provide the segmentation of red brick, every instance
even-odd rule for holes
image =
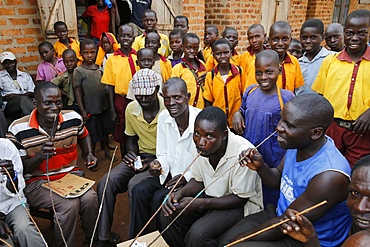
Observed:
[[[17,47],[13,48],[9,48],[8,50],[15,54],[19,54],[24,55],[25,52],[26,54],[26,48],[24,47]]]
[[[36,40],[33,38],[17,38],[16,40],[17,44],[31,44]]]
[[[12,44],[12,41],[14,40],[10,39],[0,39],[0,45],[8,45]]]
[[[21,33],[20,29],[8,29],[6,30],[2,30],[1,32],[2,36],[10,36],[17,35],[21,34]]]
[[[13,15],[15,14],[14,9],[10,8],[0,8],[0,16],[3,15]]]
[[[39,34],[41,33],[41,29],[39,28],[24,28],[23,30],[22,28],[23,34]]]
[[[23,15],[31,14],[35,14],[37,13],[37,9],[35,8],[19,8],[18,10],[18,14]]]
[[[1,19],[0,21],[0,25],[7,25],[7,24],[6,20]]]
[[[39,60],[39,56],[24,56],[26,57],[22,57],[20,58],[21,62],[25,63],[26,62],[37,62]]]
[[[27,46],[27,51],[30,52],[38,52],[38,46],[34,45],[32,46]]]
[[[19,5],[24,4],[23,0],[5,0],[5,4],[8,5]]]
[[[12,18],[8,20],[10,21],[12,25],[24,25],[29,24],[29,20],[26,18],[12,19]]]

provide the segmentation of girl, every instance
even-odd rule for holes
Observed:
[[[52,82],[50,81],[67,70],[63,62],[63,60],[64,59],[55,57],[55,51],[53,46],[50,42],[46,41],[45,42],[41,42],[38,47],[39,54],[43,61],[38,65],[36,79],[37,82],[41,81],[45,81]]]
[[[101,67],[104,72],[104,67],[109,57],[113,55],[115,51],[117,51],[120,47],[120,46],[117,41],[115,36],[111,33],[107,32],[103,32],[100,38],[100,41],[98,45],[98,52],[95,63],[99,66],[101,66]]]

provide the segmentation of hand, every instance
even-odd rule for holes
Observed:
[[[12,232],[10,228],[7,223],[1,220],[0,221],[0,237],[3,239],[7,239],[9,234],[12,234]]]
[[[356,134],[361,135],[363,135],[370,132],[370,109],[367,110],[359,116],[353,124],[353,130]]]
[[[83,119],[83,124],[85,125],[88,121],[90,119],[89,114],[88,115],[86,111],[81,111],[81,115]]]
[[[0,159],[0,174],[7,176],[8,176],[4,168],[6,168],[6,169],[9,173],[11,177],[8,179],[13,179],[15,176],[14,170],[14,166],[11,160],[4,160]]]
[[[179,202],[176,206],[175,205],[177,211],[181,211],[187,206],[188,206],[184,212],[184,214],[195,211],[200,209],[197,202],[199,201],[199,199],[195,199],[189,206],[189,204],[193,199],[193,197],[183,197]]]
[[[157,176],[161,175],[162,171],[162,168],[160,162],[157,160],[152,160],[154,161],[150,162],[149,167],[149,173],[153,176]]]
[[[90,152],[86,155],[85,159],[85,163],[84,163],[87,168],[92,171],[97,171],[98,167],[98,159]]]
[[[124,162],[130,167],[134,169],[135,169],[134,166],[134,160],[135,162],[138,156],[133,152],[131,151],[127,153],[123,158],[123,162]]]
[[[42,144],[40,152],[36,154],[38,156],[38,160],[39,159],[45,160],[49,154],[49,158],[56,154],[54,146],[54,143],[50,141],[49,141]]]
[[[175,176],[166,183],[165,186],[167,189],[171,190],[172,188],[180,177],[181,176],[180,174]],[[178,190],[184,186],[187,182],[185,178],[186,177],[182,177],[179,182],[176,186],[175,190],[174,191]]]
[[[291,209],[287,209],[283,217],[284,219],[288,218],[292,220],[287,222],[281,225],[281,229],[283,233],[303,243],[306,243],[313,240],[318,237],[317,236],[313,224],[304,216],[293,216],[298,213],[298,211]]]
[[[206,75],[208,73],[203,73],[205,74],[200,75],[197,80],[197,84],[202,86],[202,84],[203,86],[205,81]]]
[[[242,167],[246,166],[252,170],[253,170],[257,171],[264,163],[262,156],[255,148],[249,148],[249,149],[242,151],[242,152],[239,156],[239,160],[242,159],[239,163]]]
[[[236,113],[235,111],[232,122],[232,126],[234,130],[237,133],[241,135],[243,132],[245,128],[245,125],[244,120],[242,115],[238,110]]]
[[[180,192],[179,191],[177,192],[171,193],[162,208],[163,213],[165,217],[172,215],[176,210],[176,206],[174,205],[178,205],[179,202],[182,198],[182,196]]]

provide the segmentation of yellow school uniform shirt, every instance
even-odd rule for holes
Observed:
[[[207,71],[210,71],[216,67],[218,63],[217,62],[215,58],[214,60],[213,54],[210,54],[207,60],[206,61],[206,67]],[[230,63],[235,65],[238,66],[240,65],[240,55],[234,49],[233,54],[233,55],[230,60]]]
[[[158,53],[166,57],[170,54],[170,50],[169,41],[168,37],[164,34],[157,32],[160,36],[160,41],[161,45],[158,50]],[[132,45],[132,48],[137,51],[140,49],[145,48],[145,39],[146,33],[144,32],[143,34],[136,37]]]
[[[240,55],[240,65],[239,65],[243,70],[244,75],[248,78],[248,76],[251,72],[255,77],[255,61],[256,55],[253,50],[251,46],[249,46],[248,48],[247,46],[247,51]],[[247,88],[244,88],[244,92],[245,90]]]
[[[55,53],[56,57],[61,58],[62,58],[62,53],[67,49],[71,49],[75,51],[76,55],[79,60],[79,65],[82,63],[83,59],[80,53],[80,45],[79,41],[75,40],[76,39],[69,38],[69,43],[70,41],[69,47],[66,46],[58,40],[54,45]]]
[[[241,105],[242,95],[244,91],[244,81],[242,76],[240,73],[239,68],[234,65],[230,64],[230,70],[225,83],[218,69],[218,66],[214,69],[213,78],[212,80],[212,72],[208,72],[206,77],[204,90],[203,95],[204,99],[212,103],[212,105],[221,108],[225,113],[227,115],[229,127],[232,127],[232,120],[234,113],[238,111]]]
[[[171,76],[172,70],[172,66],[171,61],[165,58],[164,56],[160,55],[160,66],[161,74],[163,82],[166,82]]]
[[[185,59],[180,63],[174,66],[172,69],[171,77],[177,77],[181,78],[186,82],[188,91],[191,95],[190,99],[189,104],[200,109],[204,109],[204,100],[202,94],[204,89],[203,85],[198,85],[197,82],[197,78],[196,78],[207,72],[206,71],[205,64],[201,61],[198,59],[195,60],[199,63],[199,69],[195,70]],[[194,75],[195,73],[196,77]]]
[[[132,77],[139,69],[136,64],[137,57],[136,56],[136,51],[132,49],[128,56],[126,56],[119,50],[115,51],[113,56],[110,56],[106,62],[104,72],[101,80],[103,84],[111,85],[115,87],[115,93],[122,95],[127,95],[128,91],[128,87]]]
[[[204,48],[203,51],[203,56],[205,61],[207,61],[207,60],[212,53],[212,51],[211,46],[208,46]]]
[[[330,102],[334,109],[334,118],[339,118],[345,120],[355,120],[363,113],[370,108],[370,49],[368,45],[360,61],[356,63],[349,57],[348,53],[344,50],[339,53],[328,55],[323,61],[321,67],[312,87],[312,90],[322,95]]]
[[[297,59],[297,58],[287,53],[281,65],[281,72],[276,83],[278,86],[280,88],[288,90],[294,93],[295,89],[300,87],[304,85],[304,81],[303,77],[298,60]],[[253,65],[250,69],[247,76],[246,87],[251,86],[249,85],[257,84],[257,82],[255,78],[255,68],[254,63]]]

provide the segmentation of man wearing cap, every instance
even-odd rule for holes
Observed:
[[[1,95],[3,99],[1,110],[3,110],[6,116],[15,119],[30,114],[34,108],[32,101],[34,88],[35,86],[32,79],[30,75],[17,69],[17,62],[16,58],[12,52],[4,52],[0,54],[0,61],[5,69],[0,72],[0,87]]]
[[[125,133],[128,137],[126,144],[127,154],[123,157],[123,161],[112,170],[109,179],[106,190],[101,215],[98,226],[98,230],[99,246],[109,246],[110,232],[113,219],[114,206],[117,194],[129,190],[129,198],[130,196],[130,189],[135,185],[146,179],[151,177],[148,171],[148,164],[156,158],[156,142],[158,117],[164,108],[163,98],[158,96],[159,89],[162,81],[161,76],[152,70],[148,69],[140,69],[134,76],[131,81],[133,94],[135,95],[135,100],[129,103],[125,111],[126,119],[126,124]],[[104,187],[108,173],[98,183],[98,190],[99,202],[101,203],[102,197],[104,193]]]
[[[193,141],[194,125],[195,119],[200,110],[189,105],[190,93],[188,93],[185,81],[179,78],[174,77],[166,81],[162,87],[162,94],[166,109],[159,115],[158,119],[156,159],[149,164],[149,171],[152,177],[133,187],[131,198],[132,203],[130,206],[131,211],[130,216],[130,225],[129,238],[135,237],[159,206],[162,202],[164,197],[174,185],[184,171],[195,157],[197,153],[195,145]],[[191,178],[191,171],[188,170],[178,184],[177,189],[185,185]],[[156,219],[156,229],[161,230],[159,214]],[[149,227],[142,233],[145,234],[149,232]]]

